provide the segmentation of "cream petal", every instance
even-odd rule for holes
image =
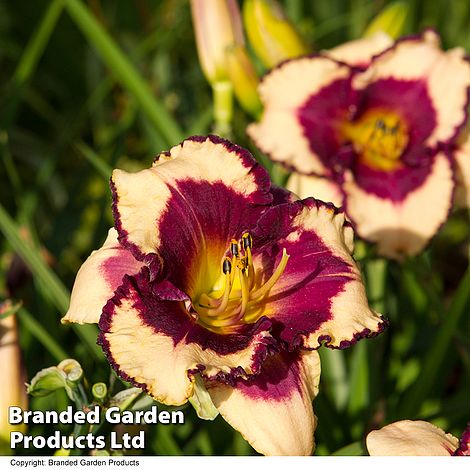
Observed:
[[[260,375],[255,377],[251,385],[239,383],[234,387],[214,382],[209,383],[207,387],[213,402],[227,422],[241,433],[257,452],[267,455],[311,455],[314,445],[313,435],[316,427],[316,419],[312,407],[312,399],[317,395],[320,375],[320,361],[317,351],[303,351],[295,362],[283,358],[279,355],[271,357],[266,361]]]
[[[111,364],[121,378],[143,388],[156,400],[168,405],[182,405],[193,395],[194,383],[191,374],[201,370],[206,378],[229,376],[235,371],[237,375],[250,374],[254,372],[265,355],[271,337],[266,328],[259,328],[245,340],[240,336],[235,338],[228,335],[216,335],[195,324],[189,317],[182,302],[158,300],[153,293],[153,286],[142,272],[133,278],[127,277],[113,298],[104,308],[99,324],[101,332],[98,340]],[[247,344],[241,347],[242,340]],[[219,349],[214,344],[218,342]]]
[[[382,428],[371,432],[367,436],[366,443],[369,454],[373,456],[449,456],[458,448],[459,440],[451,434],[447,434],[441,429],[428,422],[404,420],[393,423]]]
[[[307,174],[313,173],[324,174],[329,173],[318,156],[312,151],[311,147],[297,116],[297,110],[307,102],[309,98],[317,93],[323,88],[338,80],[345,79],[350,75],[350,68],[325,57],[315,56],[300,58],[286,62],[271,71],[261,82],[259,88],[260,97],[265,107],[261,121],[250,125],[247,129],[248,134],[260,149],[274,160],[295,168],[299,172]]]
[[[144,259],[146,255],[153,254],[159,255],[158,251],[161,244],[161,234],[158,228],[158,223],[167,212],[170,201],[176,202],[180,212],[186,213],[192,224],[190,228],[200,239],[203,221],[194,219],[191,206],[192,201],[186,201],[184,193],[179,190],[179,184],[189,183],[194,186],[203,183],[210,187],[222,186],[233,194],[240,195],[246,199],[246,205],[260,206],[271,203],[270,183],[268,174],[253,158],[248,151],[215,136],[206,137],[192,137],[159,156],[152,167],[136,173],[130,173],[120,170],[114,170],[112,177],[115,222],[120,241],[140,259]],[[219,201],[210,201],[217,209]]]
[[[289,178],[287,184],[287,189],[293,192],[301,199],[309,197],[313,197],[325,202],[331,202],[339,208],[342,204],[342,195],[340,187],[330,179],[324,177],[320,177],[312,175],[303,175],[294,171]]]
[[[457,149],[454,154],[456,165],[456,186],[455,201],[458,206],[470,208],[470,134],[463,139],[462,144]]]
[[[436,113],[437,122],[434,130],[425,141],[425,145],[432,146],[439,142],[445,142],[455,137],[456,133],[466,118],[466,109],[468,101],[468,92],[470,85],[470,63],[465,58],[465,51],[461,48],[453,49],[445,52],[441,50],[439,38],[435,32],[427,29],[422,36],[398,41],[395,46],[382,54],[371,63],[366,72],[355,77],[352,86],[361,89],[380,79],[392,78],[396,80],[422,80],[426,87]]]
[[[414,256],[424,249],[427,244],[446,220],[451,209],[454,184],[452,166],[447,156],[443,153],[439,153],[435,156],[431,172],[423,184],[408,194],[403,201],[395,202],[389,199],[379,197],[362,189],[355,181],[351,172],[346,172],[343,187],[345,195],[345,209],[348,216],[355,225],[357,234],[367,240],[377,244],[377,250],[379,254],[390,258],[400,260],[407,256]]]
[[[69,309],[62,319],[62,323],[95,323],[99,321],[102,309],[108,300],[112,297],[114,292],[121,283],[125,274],[131,275],[137,273],[143,265],[133,257],[131,253],[119,244],[116,231],[113,227],[109,231],[104,245],[99,249],[91,253],[78,272],[72,290]]]
[[[369,308],[360,271],[352,256],[354,246],[352,229],[343,212],[330,204],[310,198],[285,206],[277,206],[266,212],[260,220],[257,229],[253,233],[254,245],[262,247],[263,258],[254,262],[267,260],[267,270],[278,266],[284,249],[288,253],[289,259],[281,276],[263,301],[266,308],[264,314],[284,326],[278,333],[282,341],[292,347],[300,345],[309,348],[317,348],[323,343],[330,347],[339,348],[347,347],[361,338],[376,335],[384,329],[384,320]]]
[[[353,259],[352,254],[354,249],[353,230],[342,212],[337,212],[325,205],[320,205],[316,213],[310,212],[307,217],[301,213],[298,222],[298,226],[307,231],[313,231],[320,235],[322,241],[329,248],[333,255],[339,258],[349,266],[349,280],[338,294],[334,296],[331,302],[331,319],[323,323],[319,329],[308,336],[304,344],[308,347],[317,347],[324,342],[328,347],[337,348],[345,348],[362,338],[373,336],[381,332],[385,326],[385,321],[378,313],[370,309],[367,298],[359,267]]]
[[[373,57],[374,56],[382,52],[393,44],[393,40],[386,34],[382,32],[379,32],[370,37],[362,38],[347,42],[330,50],[324,51],[324,53],[336,60],[344,62],[351,66],[367,66]]]

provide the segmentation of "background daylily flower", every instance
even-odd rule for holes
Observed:
[[[157,400],[169,405],[181,405],[194,395],[196,375],[201,379],[220,414],[262,454],[311,454],[316,421],[311,404],[318,390],[320,363],[316,349],[322,344],[335,348],[344,348],[364,337],[372,336],[383,330],[383,320],[369,309],[359,270],[351,256],[353,231],[342,212],[333,206],[312,199],[298,200],[289,192],[272,186],[267,173],[246,150],[214,136],[191,138],[157,157],[152,168],[132,174],[115,169],[111,182],[115,223],[103,247],[92,254],[80,269],[73,289],[71,307],[64,318],[65,322],[99,322],[99,341],[108,359],[120,377],[143,389]]]
[[[264,78],[259,89],[265,112],[260,122],[249,126],[248,132],[259,148],[273,159],[302,174],[329,178],[340,188],[346,213],[360,236],[377,244],[378,253],[396,259],[419,253],[445,221],[451,208],[455,184],[455,172],[452,152],[460,132],[467,119],[466,109],[470,84],[470,65],[460,48],[442,52],[437,34],[429,30],[419,36],[404,38],[371,59],[369,66],[357,68],[322,54],[291,60],[274,69]]]
[[[470,456],[470,424],[464,432],[460,440],[451,434],[447,433],[438,427],[426,421],[415,421],[405,420],[393,423],[382,428],[371,432],[367,436],[366,443],[369,454],[373,456],[447,456],[451,455],[462,456]]]

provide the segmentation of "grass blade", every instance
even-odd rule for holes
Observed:
[[[18,313],[18,317],[20,321],[27,330],[43,345],[58,362],[70,357],[50,335],[44,327],[34,318],[32,314],[22,307]]]

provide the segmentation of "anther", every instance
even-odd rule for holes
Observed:
[[[232,255],[236,257],[238,256],[239,252],[239,246],[237,241],[233,239],[231,242],[230,249]]]
[[[231,261],[230,259],[226,257],[223,262],[222,269],[222,270],[224,274],[228,274],[231,273],[232,265]]]
[[[242,245],[244,250],[251,249],[252,247],[252,239],[251,235],[247,232],[242,235]]]

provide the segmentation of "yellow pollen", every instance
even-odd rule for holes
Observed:
[[[250,234],[244,233],[239,241],[234,240],[230,242],[229,252],[232,257],[225,257],[222,261],[222,277],[216,282],[215,287],[211,291],[200,294],[198,300],[192,304],[194,310],[192,317],[206,328],[219,333],[228,333],[236,326],[245,323],[254,323],[263,313],[263,299],[273,287],[282,275],[286,267],[289,256],[284,248],[279,264],[268,280],[261,285],[256,284],[256,273],[253,265],[252,250],[252,238]]]
[[[355,151],[359,156],[360,162],[374,169],[385,171],[392,171],[402,166],[400,159],[409,142],[409,138],[408,129],[403,119],[394,112],[386,110],[371,110],[363,115],[356,122],[348,122],[343,126],[342,131],[343,137],[352,143]]]

